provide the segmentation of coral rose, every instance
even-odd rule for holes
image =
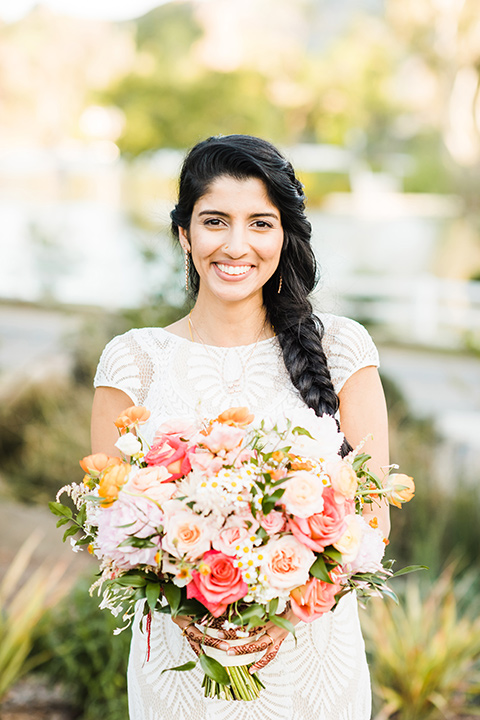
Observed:
[[[389,502],[397,507],[401,508],[402,503],[410,501],[414,496],[415,492],[415,485],[412,477],[399,473],[388,475],[385,485],[387,491],[386,496]]]
[[[284,505],[287,512],[299,517],[305,518],[316,513],[322,512],[324,503],[323,498],[323,493],[324,487],[322,481],[315,475],[304,470],[300,470],[290,475],[285,484],[285,491],[280,502]]]
[[[97,453],[84,457],[80,462],[81,468],[87,473],[93,475],[97,475],[110,466],[122,464],[122,460],[118,457],[114,457],[101,453]]]
[[[290,599],[292,611],[301,620],[308,623],[313,621],[327,612],[335,605],[335,595],[339,592],[340,588],[339,582],[328,583],[313,577],[305,584],[296,588],[290,592]]]
[[[261,567],[261,572],[269,586],[275,590],[289,592],[294,588],[307,582],[310,568],[315,559],[314,553],[303,545],[294,537],[286,535],[278,539],[269,541],[266,546],[262,548],[264,557]]]
[[[131,406],[122,412],[115,421],[114,423],[121,433],[125,433],[127,429],[132,430],[138,428],[138,425],[146,422],[150,416],[150,412],[145,407],[139,406]]]
[[[194,598],[200,601],[214,617],[219,617],[227,608],[228,604],[237,601],[246,595],[248,591],[248,586],[243,579],[240,570],[234,566],[232,558],[218,551],[212,550],[204,554],[202,572],[193,571],[192,580],[187,586],[187,598]]]
[[[307,518],[298,517],[290,518],[288,524],[292,533],[300,542],[316,552],[322,552],[328,546],[336,542],[343,534],[347,527],[345,519],[346,511],[346,506],[344,503],[340,504],[335,501],[334,492],[332,488],[325,488],[323,492],[323,497],[324,507],[322,512],[313,515]],[[354,508],[348,502],[348,512],[353,512]]]
[[[176,436],[163,436],[161,440],[153,445],[144,458],[148,466],[162,466],[166,468],[169,474],[165,481],[173,481],[183,477],[189,473],[191,469],[191,464],[188,454],[191,449],[189,443]]]

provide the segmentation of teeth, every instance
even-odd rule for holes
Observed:
[[[234,266],[217,263],[217,267],[223,272],[230,275],[239,275],[244,274],[249,271],[252,266],[251,265],[239,266]]]

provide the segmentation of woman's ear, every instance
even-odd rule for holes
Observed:
[[[184,252],[188,253],[191,252],[191,248],[189,240],[187,231],[183,228],[179,226],[178,228],[179,236],[179,241]]]

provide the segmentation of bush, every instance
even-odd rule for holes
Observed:
[[[100,611],[98,596],[90,597],[88,590],[90,584],[84,579],[49,618],[49,634],[42,639],[38,649],[49,654],[51,659],[40,667],[41,671],[53,684],[60,683],[64,686],[67,696],[82,720],[124,720],[128,717],[126,687],[126,674],[130,634],[129,630],[114,637],[113,630],[119,623],[108,610]]]

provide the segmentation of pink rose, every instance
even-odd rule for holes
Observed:
[[[190,447],[189,443],[176,436],[162,436],[163,439],[153,445],[144,458],[148,465],[153,466],[162,466],[166,468],[169,474],[164,482],[173,481],[185,476],[191,470],[191,466],[188,454]]]
[[[240,445],[245,435],[244,429],[216,422],[212,425],[207,435],[198,438],[198,442],[209,449],[212,453],[217,454],[223,450],[228,451],[232,450]]]
[[[335,498],[337,502],[342,502],[345,500],[353,500],[358,486],[358,481],[357,476],[350,463],[341,460],[338,462],[329,464],[326,469],[331,481],[332,486],[335,492]]]
[[[217,550],[229,556],[235,556],[237,551],[236,548],[244,542],[255,536],[255,532],[259,525],[250,513],[250,517],[244,517],[236,515],[232,515],[226,520],[225,524],[216,537],[212,540],[212,547]]]
[[[219,617],[227,608],[228,604],[236,601],[247,595],[248,587],[242,577],[240,570],[234,566],[232,558],[214,550],[212,550],[204,554],[201,571],[193,571],[192,580],[187,586],[187,598],[194,598],[200,601],[214,617]]]
[[[271,510],[265,517],[262,513],[259,517],[260,519],[260,524],[263,529],[268,533],[268,535],[272,536],[281,532],[285,529],[285,525],[286,523],[284,514],[280,512],[275,510]]]
[[[224,465],[224,460],[220,457],[206,450],[203,450],[197,447],[193,452],[189,452],[189,458],[192,468],[201,472],[205,472],[209,475],[213,475],[219,472]]]
[[[163,549],[175,557],[192,561],[199,558],[211,548],[211,544],[215,531],[208,519],[187,509],[171,513],[167,512],[164,521],[164,536],[162,542]]]
[[[384,555],[386,546],[382,531],[381,530],[372,528],[364,519],[359,517],[363,532],[357,556],[355,558],[352,563],[347,564],[347,569],[349,573],[374,573],[382,568],[382,559]]]
[[[335,604],[335,595],[340,591],[340,585],[337,581],[332,584],[322,581],[312,576],[309,581],[305,584],[292,590],[290,594],[291,607],[295,615],[301,620],[308,623],[313,621],[325,613],[332,609]]]
[[[271,540],[261,549],[264,557],[261,567],[261,571],[270,587],[276,590],[288,592],[294,588],[307,582],[309,574],[309,570],[315,559],[314,553],[289,534],[275,540]]]
[[[345,531],[347,527],[345,519],[346,511],[346,504],[338,504],[335,500],[333,488],[325,488],[323,492],[324,507],[323,512],[315,514],[307,518],[297,517],[289,518],[288,525],[292,533],[300,542],[316,552],[322,552],[327,546],[331,545],[338,540]],[[354,509],[349,502],[347,506],[347,512],[353,512]]]
[[[304,470],[300,470],[291,474],[285,483],[285,491],[281,499],[281,503],[285,506],[286,511],[298,517],[304,518],[323,511],[323,494],[324,486],[322,482],[316,475]]]
[[[165,436],[176,436],[185,439],[190,439],[195,431],[195,426],[184,418],[174,419],[174,418],[165,422],[160,426],[155,434],[153,442],[155,444],[165,440]]]
[[[175,484],[170,482],[166,483],[165,480],[171,476],[165,467],[158,467],[154,466],[140,469],[136,472],[122,488],[121,493],[133,496],[142,496],[147,497],[161,505],[165,501],[171,499],[176,492],[176,488]]]

